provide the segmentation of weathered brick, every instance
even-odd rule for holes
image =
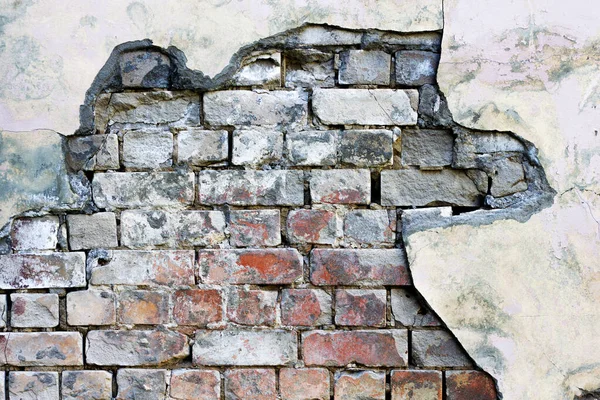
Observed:
[[[417,90],[375,89],[315,89],[312,101],[312,108],[317,118],[323,123],[329,125],[383,125],[387,126],[400,125],[415,125],[417,121],[418,94]]]
[[[449,332],[438,330],[429,330],[425,331],[412,331],[412,355],[414,363],[421,367],[471,367],[472,365],[468,357],[455,338]]]
[[[15,219],[12,224],[11,236],[12,246],[15,251],[39,250],[55,250],[58,242],[59,221],[57,216],[47,216],[38,218],[23,218]]]
[[[446,395],[448,400],[496,400],[497,396],[495,384],[493,380],[490,376],[483,372],[475,371],[446,371]]]
[[[386,318],[386,290],[343,289],[336,289],[335,324],[345,326],[385,326]]]
[[[424,206],[442,204],[449,204],[457,206],[477,206],[481,204],[481,194],[475,184],[464,171],[446,169],[439,171],[428,171],[408,169],[403,170],[385,170],[381,172],[381,204],[387,206]]]
[[[395,213],[387,210],[357,210],[346,213],[344,220],[344,236],[347,241],[363,244],[368,244],[372,245],[381,244],[391,244],[395,242]]]
[[[278,399],[276,385],[276,374],[274,369],[240,369],[238,370],[227,370],[224,375],[225,377],[225,383],[224,387],[225,393],[225,397],[229,400],[245,400],[249,399],[256,400],[274,400]]]
[[[330,244],[335,243],[337,237],[342,235],[338,233],[338,221],[337,214],[333,211],[313,209],[298,209],[289,212],[287,220],[287,237],[293,243]]]
[[[117,379],[118,393],[116,399],[119,400],[141,399],[148,400],[165,400],[167,387],[167,371],[163,369],[148,370],[142,369],[119,369],[117,373]]]
[[[18,371],[10,371],[8,374],[8,392],[9,400],[31,399],[56,400],[60,400],[59,387],[59,378],[57,372]],[[4,397],[4,391],[1,396]]]
[[[387,166],[392,165],[393,157],[393,133],[389,130],[346,130],[339,133],[339,149],[340,161],[345,164],[349,164],[358,167],[370,167]]]
[[[169,296],[166,292],[151,290],[127,290],[120,293],[118,297],[118,318],[120,323],[125,324],[138,324],[142,325],[149,324],[163,324],[169,322]]]
[[[0,328],[2,328],[6,327],[7,323],[7,295],[0,295]]]
[[[442,371],[426,371],[422,370],[410,371],[403,371],[397,370],[391,373],[391,400],[410,400],[414,399],[427,400],[442,400]]]
[[[302,341],[304,361],[308,365],[331,366],[345,366],[351,363],[357,363],[365,366],[384,367],[406,366],[408,361],[408,338],[406,330],[355,330],[351,331],[312,331],[304,333]]]
[[[119,60],[120,73],[123,86],[127,88],[166,88],[170,85],[171,71],[171,63],[168,56],[157,51],[145,50],[137,51],[127,52],[120,55]]]
[[[335,86],[334,54],[311,49],[296,49],[285,52],[286,67],[285,76],[285,86],[289,88],[302,87],[331,87]]]
[[[90,257],[88,261],[91,272],[90,283],[94,285],[137,285],[152,286],[163,285],[167,286],[190,285],[195,284],[194,265],[194,251],[179,250],[142,251],[114,250]]]
[[[420,86],[426,84],[432,84],[436,83],[436,75],[440,54],[426,51],[404,50],[395,53],[396,62],[396,83],[405,86]]]
[[[282,400],[303,400],[307,399],[316,400],[329,400],[330,396],[330,377],[328,369],[318,368],[302,368],[298,369],[292,368],[284,368],[280,370],[279,381],[280,392]]]
[[[247,290],[232,288],[228,293],[227,316],[228,320],[237,324],[255,326],[271,326],[275,324],[276,314],[276,306],[278,293],[275,291]]]
[[[85,262],[85,253],[81,252],[68,253],[30,254],[18,254],[0,255],[0,289],[33,289],[56,288],[84,287],[86,283]]]
[[[223,302],[221,292],[214,289],[183,289],[175,292],[173,296],[173,317],[176,323],[180,325],[191,325],[204,327],[212,323],[217,323],[221,321],[223,316]]]
[[[178,211],[145,210],[129,210],[121,212],[121,242],[123,246],[131,248],[140,248],[158,246],[167,246],[171,248],[199,246],[213,246],[226,240],[225,231],[226,224],[223,212],[219,211],[190,210]]]
[[[151,169],[172,166],[173,156],[173,136],[171,132],[162,130],[144,130],[140,131],[126,131],[123,135],[123,165],[128,168],[141,169]]]
[[[366,204],[370,203],[371,195],[371,184],[370,171],[366,169],[355,170],[347,169],[336,169],[334,170],[314,170],[311,172],[310,185],[311,198],[313,203],[355,204]]]
[[[359,84],[386,85],[390,85],[391,65],[391,55],[381,51],[349,50],[340,53],[340,57],[339,84]]]
[[[277,162],[281,160],[283,156],[283,132],[276,130],[254,130],[245,129],[243,130],[234,130],[233,135],[232,164],[236,165],[255,166]]]
[[[159,365],[163,363],[182,359],[188,356],[190,351],[187,336],[176,332],[161,329],[159,330],[94,330],[88,332],[86,340],[86,363],[91,365],[110,366],[150,366]]]
[[[381,400],[385,400],[385,372],[379,371],[338,371],[335,375],[334,400],[353,400],[358,399]]]
[[[204,130],[200,128],[189,127],[186,131],[179,132],[177,136],[177,161],[180,163],[186,163],[196,166],[203,166],[226,161],[228,157],[228,132],[224,130]]]
[[[193,348],[193,361],[195,365],[217,366],[222,365],[251,366],[268,366],[287,365],[297,361],[297,338],[295,332],[280,330],[250,331],[201,331],[196,331],[196,336]]]
[[[335,29],[336,30],[324,25],[308,25],[303,28],[294,39],[296,39],[298,43],[308,46],[329,46],[358,45],[362,43],[363,33],[358,31],[346,31]]]
[[[419,92],[419,105],[418,109],[419,119],[419,126],[432,127],[450,127],[454,124],[452,116],[447,104],[446,100],[435,85],[426,84],[420,87]]]
[[[69,239],[70,249],[74,250],[98,248],[112,248],[118,246],[117,235],[117,227],[115,214],[111,212],[103,212],[90,215],[67,215],[67,219],[69,234]]]
[[[67,320],[68,324],[77,326],[84,325],[113,325],[116,321],[116,297],[113,292],[106,291],[87,290],[81,291],[71,292],[67,294]]]
[[[359,250],[345,249],[314,249],[311,254],[311,282],[316,285],[355,285],[370,286],[393,285],[410,285],[410,277],[407,267],[407,261],[404,252],[399,249],[363,249]]]
[[[22,367],[35,366],[76,366],[83,365],[83,343],[81,334],[76,332],[28,332],[24,333],[16,332],[5,332],[0,334],[0,347],[4,349],[0,354],[0,365],[10,365]]]
[[[302,91],[285,91],[281,90],[261,93],[245,90],[230,90],[204,93],[204,113],[206,122],[214,127],[223,125],[232,126],[267,125],[301,126],[306,125],[307,109],[307,94]]]
[[[501,197],[522,191],[527,190],[528,186],[526,181],[522,163],[517,159],[503,158],[494,161],[490,171],[492,181],[490,193],[495,197]]]
[[[442,324],[437,317],[424,305],[420,304],[416,295],[405,288],[397,288],[391,290],[391,297],[392,315],[395,320],[396,321],[405,326],[439,326]]]
[[[274,246],[281,244],[281,235],[280,214],[280,210],[236,210],[230,212],[229,228],[231,245],[237,247]]]
[[[74,171],[78,171],[82,170],[87,171],[115,169],[120,169],[118,135],[114,134],[106,135],[74,136],[67,138],[67,150],[65,153],[66,160],[68,164]]]
[[[62,388],[61,392],[63,400],[77,400],[81,399],[92,400],[104,400],[112,398],[112,374],[107,371],[64,371],[62,374]]]
[[[176,171],[174,172],[130,172],[96,173],[92,183],[94,201],[99,208],[125,208],[148,207],[179,206],[192,203],[194,199],[194,187],[195,175],[191,172],[187,173]]]
[[[11,326],[21,328],[49,328],[56,327],[59,323],[59,299],[57,294],[12,293],[11,296],[12,307],[11,308]]]
[[[242,66],[236,72],[232,78],[232,85],[239,86],[281,86],[281,57],[280,53],[274,53],[272,54],[261,54],[249,57],[242,60]]]
[[[315,326],[332,324],[332,300],[330,294],[320,289],[285,289],[282,291],[281,304],[281,316],[282,324],[294,326]]]
[[[291,132],[286,135],[287,154],[288,160],[292,165],[307,166],[332,166],[336,164],[337,156],[337,143],[338,131],[318,131],[312,130],[308,131]]]
[[[447,166],[451,165],[453,160],[454,137],[450,131],[442,130],[410,130],[406,129],[402,131],[402,147],[401,156],[402,164],[408,166],[419,166],[422,168],[432,168]]]
[[[219,371],[211,370],[203,370],[181,369],[179,370],[173,370],[171,374],[169,389],[170,398],[181,400],[195,400],[199,399],[206,400],[218,400],[221,398],[220,393],[220,384],[221,380]]]
[[[260,284],[267,284],[271,285],[292,283],[302,277],[302,257],[296,249],[259,249],[237,250],[199,250],[199,261],[200,275],[204,283]]]

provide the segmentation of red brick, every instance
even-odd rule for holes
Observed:
[[[249,290],[244,290],[232,289],[229,293],[227,309],[227,318],[232,322],[243,325],[261,325],[272,326],[275,322],[276,314],[277,292],[273,291]]]
[[[229,230],[230,234],[230,245],[237,247],[270,246],[278,246],[281,242],[280,210],[244,210],[242,211],[231,211],[230,216]]]
[[[271,285],[292,283],[302,277],[302,258],[296,249],[264,249],[228,250],[199,250],[199,259],[200,275],[205,283],[259,284],[267,284]]]
[[[225,397],[229,400],[277,400],[276,379],[275,369],[242,369],[240,370],[229,370],[225,372]]]
[[[411,281],[404,252],[399,249],[363,249],[359,250],[347,249],[316,249],[311,252],[311,270],[310,281],[316,285],[355,285],[370,286],[393,285],[409,285]]]
[[[209,400],[216,400],[220,399],[220,375],[218,371],[210,370],[201,370],[185,369],[183,370],[174,370],[171,375],[170,384],[170,398],[181,400],[194,400],[198,399]]]
[[[393,371],[391,375],[391,386],[392,400],[410,400],[414,399],[431,400],[442,400],[442,375],[441,371],[431,371],[420,370],[416,371]]]
[[[119,294],[119,299],[118,316],[120,323],[127,324],[160,324],[167,323],[169,319],[169,298],[167,293],[158,291],[136,290],[128,290]]]
[[[407,365],[408,349],[407,330],[356,330],[354,331],[314,331],[303,334],[303,354],[306,365],[333,366],[345,366],[351,363],[355,363],[367,366],[386,367],[403,366]]]
[[[328,369],[316,368],[304,368],[300,369],[288,368],[280,369],[279,381],[280,379],[280,392],[282,400],[302,400],[306,399],[317,400],[329,400],[330,396],[330,377]]]
[[[339,371],[335,377],[334,400],[353,400],[358,399],[381,400],[385,400],[385,372],[379,371],[355,371],[349,372],[343,371]]]
[[[173,299],[173,316],[176,323],[180,325],[192,325],[204,327],[211,323],[217,323],[221,321],[223,316],[222,307],[222,296],[220,291],[212,289],[186,289],[175,291]]]
[[[338,325],[353,326],[385,326],[386,318],[386,290],[380,290],[342,289],[336,291],[336,305],[335,322]]]
[[[474,371],[448,371],[446,374],[446,394],[448,400],[496,400],[497,398],[495,383],[491,377],[484,372]]]
[[[284,289],[282,293],[281,304],[281,316],[282,324],[296,326],[314,326],[332,324],[331,296],[325,291],[318,289]]]
[[[336,213],[332,211],[312,209],[291,210],[288,215],[287,224],[287,229],[288,239],[293,243],[334,244],[337,236],[337,218]]]

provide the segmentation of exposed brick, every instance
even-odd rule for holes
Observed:
[[[337,156],[337,140],[338,132],[334,131],[318,131],[313,130],[309,131],[291,132],[286,135],[287,154],[288,160],[292,165],[307,166],[332,166],[336,164]]]
[[[117,379],[118,393],[116,399],[119,400],[141,399],[148,400],[164,400],[166,396],[167,384],[167,371],[162,369],[149,370],[141,369],[119,369],[117,373]]]
[[[180,369],[182,370],[173,370],[171,375],[169,389],[170,398],[181,400],[195,400],[199,399],[208,400],[220,400],[220,384],[221,380],[219,371],[206,370]]]
[[[522,162],[517,159],[503,158],[494,161],[490,171],[492,180],[490,192],[493,197],[501,197],[522,191],[527,190],[528,185],[525,179],[525,175]]]
[[[11,308],[11,326],[22,328],[47,328],[56,327],[59,323],[59,299],[57,294],[12,293],[11,296],[12,307]]]
[[[293,243],[330,244],[335,243],[337,237],[342,235],[338,235],[338,219],[336,213],[333,211],[313,209],[299,209],[288,212],[287,225],[287,229],[288,239]]]
[[[230,245],[237,247],[274,246],[281,244],[281,237],[280,214],[279,210],[238,210],[230,212],[229,230],[230,234]]]
[[[385,400],[386,385],[385,384],[385,372],[377,371],[354,371],[350,372],[342,371],[338,371],[335,375],[334,400],[353,400],[358,399],[381,400]]]
[[[35,366],[76,366],[83,365],[83,343],[81,334],[76,332],[27,332],[25,333],[15,332],[0,333],[0,348],[4,349],[0,354],[0,365],[10,365],[22,367]]]
[[[392,315],[395,320],[396,321],[405,326],[440,326],[441,324],[440,320],[424,305],[420,304],[416,295],[404,288],[391,289],[391,297]]]
[[[353,331],[312,331],[304,333],[302,341],[303,349],[303,355],[306,365],[331,366],[345,366],[351,363],[357,363],[365,366],[384,367],[407,366],[408,350],[408,339],[406,330],[355,330]]]
[[[0,255],[0,289],[31,289],[84,287],[86,283],[85,262],[85,253],[81,252],[69,253],[29,254],[20,254]]]
[[[67,220],[69,231],[69,237],[70,249],[74,250],[98,248],[113,248],[118,246],[116,218],[114,213],[110,212],[103,212],[90,215],[68,215]]]
[[[86,290],[82,291],[71,292],[67,294],[67,321],[69,325],[81,326],[88,325],[113,325],[116,321],[116,297],[114,293],[107,291]]]
[[[415,365],[422,367],[471,367],[472,365],[467,355],[453,336],[449,332],[438,330],[412,331],[412,355]]]
[[[242,60],[242,66],[237,70],[232,79],[232,85],[237,86],[281,86],[281,57],[280,53],[272,53],[274,54],[262,53],[264,54],[255,55],[247,57]]]
[[[224,388],[225,392],[225,397],[229,400],[274,400],[278,399],[276,385],[276,374],[274,369],[240,369],[238,370],[229,370],[225,372],[225,384]]]
[[[322,123],[330,125],[382,125],[386,126],[403,125],[415,125],[417,121],[418,94],[417,90],[375,89],[315,89],[312,101],[312,107],[316,116]]]
[[[122,85],[127,88],[131,87],[136,88],[166,88],[170,85],[171,71],[171,64],[168,56],[157,51],[141,50],[143,51],[132,51],[121,54],[119,58],[119,63]]]
[[[57,372],[18,371],[10,371],[8,374],[8,392],[9,400],[31,399],[60,400],[59,387],[59,378]],[[1,396],[4,397],[4,391]]]
[[[257,166],[276,162],[281,160],[283,156],[283,132],[276,130],[252,130],[247,129],[243,130],[234,130],[233,135],[232,164],[236,165]]]
[[[385,326],[386,318],[386,290],[342,289],[336,290],[335,322],[337,325],[352,326]]]
[[[344,220],[344,235],[345,239],[356,243],[373,245],[382,244],[391,244],[395,242],[395,216],[395,212],[384,210],[356,210],[346,213]]]
[[[118,297],[118,318],[120,323],[125,324],[137,324],[141,325],[148,324],[163,324],[169,322],[169,296],[166,292],[150,290],[127,290],[120,293]]]
[[[68,165],[75,171],[85,170],[86,171],[116,169],[120,169],[118,138],[116,134],[110,134],[106,135],[74,136],[68,138],[66,142],[68,150],[65,155]]]
[[[94,285],[137,285],[152,286],[165,285],[169,286],[178,285],[191,285],[195,284],[194,267],[194,251],[180,250],[140,251],[114,250],[95,257],[91,257],[88,261],[91,271],[90,283]]]
[[[202,210],[180,211],[145,210],[128,210],[121,213],[121,241],[123,246],[134,248],[142,248],[152,246],[168,246],[172,248],[199,246],[211,246],[225,241],[225,217],[222,211],[206,211]]]
[[[340,157],[340,161],[345,164],[349,164],[358,167],[371,167],[388,166],[392,165],[393,157],[393,133],[389,130],[346,130],[339,133],[339,146],[338,150]]]
[[[187,336],[176,332],[161,329],[149,331],[137,330],[97,330],[89,331],[86,338],[86,363],[91,365],[108,366],[154,366],[167,362],[179,360],[188,356],[190,351]]]
[[[285,76],[285,86],[290,88],[301,87],[331,87],[335,86],[334,54],[311,49],[293,49],[285,52],[286,67]]]
[[[228,132],[224,130],[204,130],[200,128],[189,127],[186,131],[179,132],[177,136],[177,161],[180,163],[186,163],[196,166],[203,166],[226,161],[228,156]]]
[[[335,169],[337,170],[314,170],[311,172],[310,185],[311,198],[313,203],[355,204],[366,204],[370,203],[371,193],[371,180],[369,170]]]
[[[316,285],[355,285],[370,286],[393,285],[410,285],[410,277],[407,267],[407,261],[404,252],[399,249],[363,249],[359,250],[345,249],[316,249],[311,252],[311,282]]]
[[[420,86],[426,84],[431,84],[436,83],[436,75],[440,54],[426,51],[404,50],[395,53],[396,62],[396,83],[400,85],[409,86]]]
[[[0,295],[0,328],[2,328],[6,327],[7,323],[7,295]]]
[[[391,55],[381,51],[349,50],[340,53],[340,57],[339,84],[359,84],[386,85],[390,85],[391,65]]]
[[[196,332],[195,342],[193,346],[193,361],[195,365],[216,366],[225,365],[248,366],[270,366],[287,365],[297,361],[297,338],[295,332],[280,330],[246,331],[200,331]]]
[[[175,172],[128,172],[96,173],[92,182],[92,186],[94,201],[99,208],[124,208],[147,207],[176,206],[193,203],[194,197],[194,185],[195,177],[194,173],[174,171]]]
[[[199,202],[203,204],[259,205],[304,205],[303,171],[277,170],[262,171],[222,170],[204,170],[199,172]]]
[[[180,325],[191,325],[204,327],[212,323],[217,323],[221,321],[223,316],[223,303],[221,291],[213,289],[183,289],[175,292],[173,296],[173,317],[175,322]]]
[[[296,249],[259,249],[237,250],[199,250],[199,259],[200,275],[204,283],[262,284],[267,284],[271,285],[292,283],[302,277],[302,257]]]
[[[173,135],[169,131],[153,129],[154,130],[130,131],[126,131],[123,135],[123,165],[128,168],[141,169],[151,169],[171,166],[173,161]]]
[[[107,371],[64,371],[62,374],[62,391],[61,389],[62,400],[77,400],[81,399],[92,400],[103,400],[112,398],[112,374]]]
[[[294,326],[315,326],[332,324],[332,302],[331,295],[323,290],[317,289],[285,289],[282,291],[281,304],[281,316],[282,324]]]
[[[12,246],[15,251],[33,250],[55,250],[58,242],[59,221],[57,216],[47,216],[38,218],[23,218],[15,219],[12,224],[11,236]]]
[[[275,324],[276,314],[276,306],[278,293],[275,291],[247,290],[232,288],[229,292],[228,296],[227,313],[228,320],[237,324],[243,325],[258,326],[262,325],[267,326],[271,326]]]
[[[454,123],[453,119],[445,98],[435,85],[426,84],[420,87],[419,92],[419,97],[420,97],[418,110],[419,118],[419,126],[432,127],[451,127]]]
[[[307,399],[316,400],[329,400],[330,396],[330,377],[328,369],[318,368],[284,368],[280,370],[279,379],[280,392],[282,400],[303,400]]]
[[[391,400],[410,400],[414,399],[431,400],[442,400],[442,371],[426,371],[422,370],[414,371],[401,371],[397,370],[391,373]]]
[[[446,371],[446,395],[448,400],[497,400],[497,395],[494,381],[486,373],[477,371]]]
[[[440,167],[451,165],[453,160],[454,137],[450,131],[442,130],[422,130],[402,130],[402,146],[401,157],[403,165],[414,166],[419,166],[423,168]]]

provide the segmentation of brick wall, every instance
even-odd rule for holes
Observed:
[[[168,52],[152,47],[115,54],[116,75],[105,78],[106,86],[93,100],[92,132],[66,139],[65,150],[72,173],[86,173],[94,196],[86,209],[19,217],[11,223],[11,253],[0,255],[1,361],[6,372],[2,380],[9,398],[86,399],[407,399],[489,400],[497,398],[493,380],[477,368],[414,288],[402,242],[402,218],[414,208],[445,206],[441,213],[458,213],[506,206],[531,191],[534,166],[525,144],[509,133],[473,132],[455,124],[437,87],[435,73],[439,56],[439,34],[399,35],[306,27],[272,43],[241,51],[237,64],[210,90],[181,82],[187,72]]]

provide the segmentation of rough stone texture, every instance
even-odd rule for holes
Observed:
[[[287,155],[288,160],[292,165],[305,166],[326,166],[335,165],[337,157],[337,131],[301,131],[299,132],[292,132],[286,135]]]
[[[228,152],[228,133],[224,130],[204,130],[200,128],[189,127],[186,131],[179,132],[177,135],[177,162],[182,163],[188,163],[195,166],[202,166],[222,162],[227,160]]]
[[[55,250],[58,242],[59,220],[56,216],[46,216],[39,218],[25,218],[15,219],[12,225],[11,236],[12,246],[15,251],[39,250]]]
[[[449,111],[447,102],[445,98],[435,85],[425,84],[419,90],[419,104],[418,109],[419,119],[418,126],[437,127],[449,127],[454,124],[451,112]]]
[[[91,325],[111,325],[116,323],[116,297],[113,292],[96,290],[88,290],[72,292],[67,294],[67,303],[66,307],[67,313],[67,323],[70,325],[80,326]]]
[[[118,246],[117,235],[117,226],[115,214],[111,212],[103,212],[90,215],[68,215],[67,219],[70,249],[75,250],[99,248],[113,248]]]
[[[259,85],[276,86],[280,86],[281,82],[281,53],[275,53],[273,54],[263,54],[245,59],[241,67],[232,78],[233,84],[236,86],[254,86]]]
[[[202,370],[182,369],[172,371],[169,386],[169,394],[171,399],[186,400],[194,400],[198,399],[209,400],[219,400],[221,391],[220,386],[221,381],[219,372],[212,370]]]
[[[135,169],[149,169],[172,166],[173,150],[173,136],[171,132],[165,131],[142,130],[140,131],[128,131],[123,134],[123,164],[126,168]]]
[[[167,371],[162,369],[155,370],[133,369],[120,369],[117,374],[117,379],[118,393],[116,399],[119,400],[139,399],[156,400],[161,400],[165,399],[167,387]]]
[[[459,206],[477,206],[481,204],[482,193],[478,190],[474,182],[462,171],[445,169],[440,171],[427,171],[408,169],[404,170],[384,170],[381,174],[382,205],[409,206],[428,206],[440,204],[447,204]]]
[[[275,370],[271,369],[240,369],[236,370],[229,370],[224,373],[225,381],[224,390],[226,399],[237,400],[243,400],[247,399],[260,400],[277,400],[276,375]]]
[[[5,332],[0,334],[0,342],[4,350],[0,355],[0,365],[10,365],[22,367],[53,366],[79,366],[83,365],[83,342],[81,334],[76,332]]]
[[[180,325],[190,325],[204,327],[212,323],[216,323],[221,321],[223,316],[223,302],[221,292],[214,289],[183,289],[175,292],[173,296],[173,318],[176,323]]]
[[[427,371],[423,370],[413,371],[404,371],[396,370],[391,373],[391,390],[392,400],[410,400],[414,399],[427,400],[442,400],[443,396],[442,372],[438,371]]]
[[[194,197],[194,183],[195,177],[193,173],[171,172],[115,172],[117,173],[96,174],[92,183],[94,201],[99,208],[105,208],[109,209],[116,208],[154,206],[175,206],[193,203]]]
[[[59,323],[59,298],[57,294],[12,293],[10,297],[11,301],[11,326],[19,328],[49,328],[56,327]]]
[[[173,248],[199,246],[209,246],[218,244],[226,240],[225,231],[226,224],[224,214],[220,211],[205,211],[201,210],[185,211],[135,210],[128,210],[121,213],[121,244],[126,247],[133,248],[140,248],[162,246]]]
[[[381,51],[349,50],[341,53],[340,57],[339,84],[360,84],[383,85],[389,85],[391,72],[391,55]]]
[[[0,255],[0,289],[34,289],[57,288],[85,287],[86,283],[85,262],[85,253],[77,252],[73,253],[24,254]]]
[[[386,130],[346,130],[339,133],[339,147],[338,149],[341,163],[352,165],[358,167],[367,167],[388,166],[392,164],[393,150],[393,136],[392,131]]]
[[[229,217],[230,245],[237,247],[278,246],[281,242],[280,210],[242,210],[240,211],[231,211]]]
[[[436,73],[440,58],[440,55],[436,53],[423,51],[400,51],[395,53],[396,63],[396,84],[406,86],[420,86],[426,84],[432,84],[436,83]]]
[[[87,333],[86,340],[86,363],[91,365],[108,366],[153,366],[182,359],[188,356],[190,351],[188,343],[188,339],[185,335],[175,332],[162,329],[158,330],[133,330],[129,331],[121,330],[94,330]]]
[[[276,291],[248,290],[233,288],[228,292],[227,316],[228,320],[240,325],[259,326],[274,326],[276,318],[276,309],[278,293]]]
[[[107,371],[64,371],[62,374],[62,380],[61,395],[63,400],[76,400],[80,399],[93,400],[104,400],[112,398],[112,374]]]
[[[59,377],[57,372],[16,371],[12,371],[8,373],[8,392],[9,400],[31,399],[56,400],[60,400],[59,381]]]
[[[322,123],[332,125],[415,125],[417,121],[418,92],[414,90],[372,89],[365,90],[359,89],[314,89],[312,107],[316,116]]]
[[[446,331],[429,330],[425,331],[412,331],[412,357],[417,364],[426,367],[472,367],[471,362],[454,337]]]
[[[355,210],[346,214],[344,218],[344,236],[345,240],[358,243],[374,245],[381,244],[390,244],[395,242],[395,216],[395,212],[390,212],[387,210]]]
[[[281,297],[281,321],[283,325],[300,326],[316,326],[332,324],[332,296],[323,290],[317,289],[283,289]]]
[[[286,65],[285,86],[290,88],[299,87],[333,87],[335,83],[334,58],[333,54],[310,49],[304,49],[300,50],[293,50],[285,52]]]
[[[293,210],[288,213],[287,226],[287,231],[288,239],[293,243],[331,244],[335,243],[337,237],[342,235],[338,231],[338,218],[336,213],[328,210],[308,209]]]
[[[119,60],[119,64],[123,86],[129,88],[129,87],[138,88],[167,88],[170,82],[171,64],[169,58],[165,55],[157,51],[133,51],[122,54]]]
[[[233,135],[232,164],[236,165],[251,166],[257,166],[280,161],[283,155],[283,133],[276,130],[234,130]]]
[[[492,183],[490,192],[492,196],[499,197],[506,196],[518,192],[526,190],[528,186],[526,181],[522,163],[514,160],[504,158],[494,162],[493,168],[491,172]]]
[[[297,338],[295,333],[291,331],[276,330],[260,331],[243,331],[197,331],[195,341],[193,345],[193,361],[195,365],[204,365],[209,366],[213,365],[260,366],[270,366],[287,365],[293,363],[297,360]]]
[[[497,399],[497,395],[494,381],[484,373],[476,371],[448,371],[446,374],[446,396],[448,400],[464,400],[468,399],[479,400],[493,400]]]
[[[391,298],[392,316],[394,320],[405,326],[437,326],[441,325],[441,321],[424,305],[420,304],[416,295],[405,288],[395,288],[391,290]]]
[[[2,328],[6,327],[7,323],[7,311],[8,313],[7,304],[7,296],[5,295],[0,295],[0,328]]]
[[[338,371],[335,375],[334,400],[353,400],[359,398],[373,400],[385,400],[386,389],[385,376],[384,372],[367,371],[349,372]]]
[[[148,325],[163,324],[169,322],[169,295],[165,292],[160,291],[136,290],[127,290],[120,293],[118,297],[118,311],[117,315],[119,323],[131,325]]]
[[[358,170],[340,169],[334,170],[314,170],[311,172],[310,185],[311,198],[313,203],[363,204],[369,204],[371,195],[371,182],[369,170],[364,169]]]
[[[282,400],[302,400],[306,399],[317,400],[328,400],[330,397],[330,376],[328,370],[320,368],[282,368],[279,373],[279,387]]]
[[[387,299],[387,295],[385,290],[371,289],[366,290],[362,289],[337,289],[335,293],[336,298],[335,307],[335,324],[343,326],[369,326],[380,327],[385,326],[387,309],[386,305]]]
[[[402,131],[402,164],[408,166],[419,166],[422,168],[448,166],[452,164],[453,158],[454,137],[450,131],[438,130],[410,130],[406,129]]]

